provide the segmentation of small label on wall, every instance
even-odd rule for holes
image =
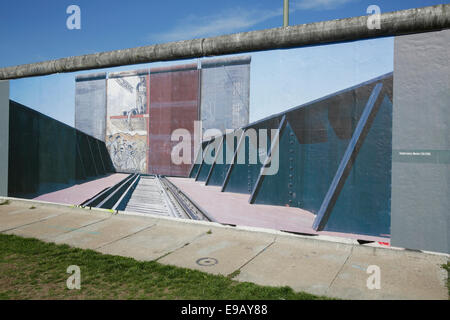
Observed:
[[[450,164],[450,150],[393,150],[393,162],[414,163],[424,163],[445,164]]]

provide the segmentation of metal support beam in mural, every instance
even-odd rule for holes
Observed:
[[[202,150],[197,157],[202,157],[201,163],[193,165],[190,176],[209,185],[221,186],[223,192],[236,192],[250,195],[249,202],[256,204],[276,205],[302,208],[316,215],[314,226],[316,230],[354,233],[385,237],[390,235],[390,201],[391,179],[392,137],[392,97],[393,75],[390,73],[358,85],[251,124],[243,128],[231,162],[217,161],[226,159],[226,150],[229,146],[230,134],[219,136],[203,144]],[[278,162],[275,173],[267,173],[276,158]],[[261,131],[270,136],[266,143]],[[259,134],[255,137],[251,129]],[[213,161],[205,161],[209,156]],[[256,153],[257,161],[253,158]]]

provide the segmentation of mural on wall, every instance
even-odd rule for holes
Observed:
[[[71,181],[95,177],[114,171],[183,176],[188,174],[203,186],[211,186],[221,192],[244,195],[247,204],[277,206],[272,225],[264,227],[306,234],[337,233],[367,241],[390,241],[399,246],[449,252],[445,221],[448,216],[445,179],[449,160],[444,120],[446,115],[448,82],[442,81],[447,69],[435,61],[424,63],[426,56],[433,57],[429,48],[448,42],[437,39],[419,55],[410,49],[425,40],[411,36],[397,39],[395,72],[379,74],[378,66],[363,69],[359,63],[373,64],[369,59],[361,59],[362,42],[350,51],[359,53],[328,72],[334,61],[328,62],[318,54],[316,60],[300,55],[294,59],[265,60],[258,56],[205,59],[193,64],[154,68],[148,70],[76,77],[76,127],[100,139],[96,141],[45,120],[36,121],[17,108],[12,117],[11,133],[24,127],[40,134],[14,134],[10,145],[17,158],[29,159],[40,150],[39,161],[21,161],[11,158],[10,166],[15,174],[25,172],[28,180],[14,177],[9,188],[16,192],[36,192],[46,183],[66,184]],[[208,129],[242,129],[244,134],[254,130],[276,130],[276,143],[269,139],[267,149],[253,143],[244,136],[223,136],[218,149],[214,149],[212,163],[201,159],[214,147],[205,139],[199,163],[191,166],[171,163],[170,152],[177,142],[171,141],[171,132],[182,128],[192,135],[194,120],[201,120],[203,132]],[[270,114],[249,124],[251,62],[254,107]],[[57,155],[57,161],[52,160],[55,135],[61,140],[61,145],[77,145],[74,149]],[[271,155],[278,149],[279,155],[277,173],[265,176]],[[300,227],[281,213],[286,207],[305,220]],[[228,210],[225,224],[239,224],[238,211]],[[114,168],[107,168],[100,147],[108,148]],[[255,95],[274,97],[266,104],[255,103]],[[223,163],[227,149],[234,155],[233,163]],[[419,111],[430,101],[434,101],[424,118]],[[257,163],[249,162],[251,152],[258,154]],[[234,161],[242,153],[247,162],[241,163]],[[246,219],[251,227],[257,224],[257,219]],[[255,79],[268,79],[262,87]],[[435,78],[430,78],[429,68],[434,68]],[[280,88],[276,95],[271,88],[272,84]],[[225,143],[236,139],[236,144],[230,147]],[[20,147],[29,141],[31,145],[25,150]],[[269,71],[254,73],[272,65]],[[293,229],[281,229],[280,222]],[[56,161],[51,167],[43,166],[50,161]],[[67,159],[71,153],[80,159]],[[441,50],[436,50],[434,56],[440,56]],[[415,90],[410,90],[412,83],[416,85]],[[292,99],[278,99],[291,95]],[[191,149],[191,157],[197,154]],[[258,67],[259,61],[266,63]]]
[[[148,95],[149,89],[149,79],[148,70],[140,70],[132,72],[111,73],[108,78],[107,101],[106,144],[116,170],[120,172],[128,172],[147,173],[147,150],[148,148],[147,137],[149,101]]]
[[[145,151],[147,144],[147,139],[145,136],[137,135],[132,135],[124,133],[117,133],[107,137],[107,147],[116,170],[125,171],[134,171],[144,173],[147,160],[146,162],[146,156]]]
[[[208,164],[205,160],[191,171],[191,177],[210,186],[222,186],[222,192],[249,194],[249,203],[287,207],[296,207],[307,211],[316,217],[305,225],[311,233],[318,231],[341,232],[384,238],[390,237],[390,201],[391,183],[393,74],[390,73],[332,94],[246,126],[244,132],[262,129],[279,129],[279,142],[275,144],[276,151],[271,147],[270,154],[278,154],[278,169],[276,174],[264,176],[261,159],[256,163],[250,163],[250,149],[257,147],[246,139],[240,139],[235,156],[239,153],[245,154],[243,163],[234,162],[226,166],[222,165]],[[203,147],[205,155],[209,152],[207,142]],[[222,158],[226,157],[224,149],[219,149]]]
[[[189,131],[191,137],[184,137],[184,141],[190,139],[191,151],[191,162],[193,161],[194,153],[194,127],[195,121],[199,120],[198,110],[199,106],[199,72],[197,64],[190,64],[171,67],[151,68],[150,75],[152,84],[150,94],[151,105],[150,116],[149,139],[149,163],[148,173],[176,176],[188,176],[191,165],[186,163],[176,164],[171,161],[171,154],[174,147],[179,141],[171,141],[171,136],[175,129],[184,129]]]
[[[227,129],[236,129],[244,126],[249,123],[250,86],[250,72],[251,56],[236,57],[204,60],[201,63],[201,76],[202,80],[201,91],[201,117],[203,133],[209,129],[220,129],[223,133]]]
[[[94,74],[80,75],[76,77],[75,92],[75,127],[79,130],[100,140],[105,142],[106,112],[106,73],[96,73]]]
[[[201,120],[203,133],[209,129],[236,129],[247,125],[249,121],[250,64],[251,56],[235,57],[203,60],[200,65],[192,64],[114,73],[91,74],[79,76],[76,81],[76,128],[91,134],[105,142],[116,171],[121,172],[159,174],[181,176],[188,176],[191,164],[171,164],[171,150],[175,143],[171,141],[171,133],[177,129],[187,129],[194,136],[194,121]],[[192,158],[197,150],[191,150]],[[99,81],[103,79],[103,88]]]

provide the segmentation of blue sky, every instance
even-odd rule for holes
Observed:
[[[0,67],[29,63],[75,55],[140,46],[171,41],[277,27],[282,25],[282,0],[210,1],[167,1],[133,0],[126,1],[106,0],[17,0],[0,2],[0,36],[2,40],[0,55]],[[393,39],[382,39],[327,46],[253,54],[252,71],[252,121],[315,98],[392,70]],[[74,74],[69,74],[11,81],[11,97],[68,124],[73,125],[74,109]],[[291,0],[290,25],[364,15],[369,5],[378,5],[382,12],[439,4],[444,1],[418,0]],[[74,3],[81,8],[81,30],[67,30],[66,25],[67,15],[66,8]],[[268,71],[270,75],[272,86],[267,80]],[[275,102],[274,96],[282,97]],[[120,70],[133,69],[126,66]],[[278,71],[273,75],[272,69]]]

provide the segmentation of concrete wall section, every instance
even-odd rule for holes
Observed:
[[[78,76],[76,77],[75,110],[75,128],[102,141],[105,141],[106,119],[106,73],[96,73],[98,74],[93,74]]]
[[[0,81],[0,196],[8,196],[8,159],[9,137],[9,81]]]
[[[148,126],[149,92],[149,69],[117,73],[110,73],[108,77],[107,90],[107,108],[106,131],[106,144],[115,168],[118,172],[139,173],[147,174]]]
[[[201,117],[203,133],[209,129],[219,129],[224,133],[226,129],[235,129],[246,126],[249,121],[250,72],[251,56],[206,60],[202,61],[201,86]]]
[[[187,177],[194,159],[194,129],[195,121],[199,121],[199,72],[197,68],[197,64],[190,64],[181,66],[158,68],[151,69],[150,82],[151,82],[150,97],[149,144],[148,169],[148,173],[166,175]],[[190,134],[183,135],[183,142],[190,146],[190,155],[184,155],[189,162],[187,163],[173,163],[171,155],[173,150],[180,143],[177,141],[171,141],[172,134],[176,130],[185,130]],[[179,152],[180,158],[183,152]]]
[[[450,180],[450,29],[438,32],[402,36],[395,39],[394,96],[393,123],[392,205],[391,227],[393,246],[444,252],[450,253],[449,229],[450,205],[449,189]]]

